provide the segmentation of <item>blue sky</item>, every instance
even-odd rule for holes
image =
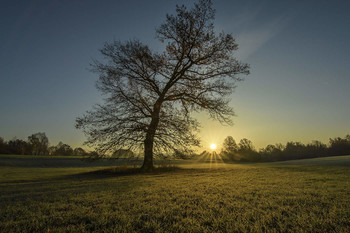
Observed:
[[[344,136],[350,132],[350,91],[350,45],[350,26],[349,1],[235,1],[221,0],[213,2],[216,9],[216,30],[230,33],[237,39],[239,50],[236,55],[241,60],[251,65],[251,74],[239,83],[231,102],[237,114],[232,127],[222,126],[202,114],[198,115],[203,127],[201,135],[205,149],[210,143],[220,144],[226,136],[231,135],[237,140],[245,137],[253,141],[257,148],[280,142],[293,141],[309,142],[314,139],[328,142],[329,137]],[[67,1],[61,0],[11,1],[3,0],[0,9],[0,136],[8,140],[16,137],[24,139],[32,133],[45,132],[53,145],[61,141],[79,147],[85,139],[84,135],[74,128],[75,118],[91,108],[93,104],[100,102],[101,97],[94,87],[97,76],[89,71],[89,63],[95,58],[99,58],[98,49],[102,48],[104,41],[125,40],[137,38],[155,49],[160,49],[161,45],[155,38],[155,28],[164,21],[166,13],[174,13],[175,5],[184,3],[190,6],[193,1],[143,1],[139,0],[117,1]]]

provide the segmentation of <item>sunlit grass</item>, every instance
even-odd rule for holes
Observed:
[[[124,166],[117,169],[107,167],[59,167],[55,168],[39,167],[16,167],[14,163],[6,167],[2,166],[0,170],[0,232],[29,232],[66,231],[70,232],[103,231],[130,232],[140,231],[145,232],[239,232],[243,231],[308,232],[350,232],[350,155],[329,159],[324,158],[311,160],[260,164],[228,164],[216,153],[201,155],[201,162],[189,163],[178,168],[170,166],[153,173],[143,174]]]

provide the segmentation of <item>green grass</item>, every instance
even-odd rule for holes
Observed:
[[[350,156],[260,164],[226,164],[215,158],[200,163],[187,161],[185,165],[158,169],[155,173],[144,174],[124,167],[108,167],[110,161],[101,161],[95,165],[72,159],[72,165],[56,158],[51,158],[51,162],[27,157],[16,157],[12,160],[0,155],[0,232],[154,232],[319,232],[350,232]],[[21,159],[27,159],[25,164]]]

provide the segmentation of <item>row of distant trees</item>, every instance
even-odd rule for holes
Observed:
[[[338,137],[329,139],[329,145],[316,140],[308,144],[304,144],[300,142],[288,142],[284,145],[282,144],[268,145],[260,150],[256,150],[253,144],[249,139],[243,138],[237,143],[232,136],[228,136],[224,141],[221,154],[232,161],[243,161],[241,162],[258,161],[264,162],[271,161],[279,161],[310,158],[343,155],[350,155],[350,135],[346,135],[344,138]],[[97,156],[96,151],[88,152],[79,147],[73,149],[70,145],[60,142],[55,146],[50,146],[48,138],[45,133],[38,132],[29,136],[26,141],[17,138],[7,141],[0,137],[0,154],[40,155],[45,155],[80,156]],[[118,150],[112,155],[118,157],[124,156],[131,157],[136,156],[131,150]],[[178,154],[174,153],[174,157],[181,158]]]
[[[228,136],[224,141],[223,146],[221,153],[228,158],[233,161],[259,161],[263,162],[268,161],[279,161],[311,158],[331,156],[350,155],[350,135],[346,135],[344,138],[338,137],[329,139],[329,143],[328,145],[319,141],[312,141],[312,143],[306,144],[298,142],[288,142],[284,145],[282,144],[268,145],[258,151],[255,148],[253,144],[250,140],[245,138],[240,140],[239,143],[236,143],[232,136]]]
[[[81,156],[88,155],[92,153],[97,153],[95,152],[87,152],[83,149],[79,147],[73,149],[70,145],[60,142],[55,146],[50,146],[48,138],[45,133],[40,132],[30,135],[27,140],[23,140],[15,138],[11,140],[7,141],[0,137],[0,154],[8,154],[31,155],[52,155],[75,156]]]

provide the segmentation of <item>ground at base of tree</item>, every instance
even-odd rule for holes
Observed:
[[[225,232],[259,231],[292,232],[350,232],[350,163],[350,156],[337,157],[274,163],[251,164],[199,163],[165,167],[154,173],[141,173],[125,167],[70,167],[66,166],[50,167],[41,166],[29,167],[20,166],[17,161],[4,165],[0,157],[0,232],[7,232],[102,232]]]

